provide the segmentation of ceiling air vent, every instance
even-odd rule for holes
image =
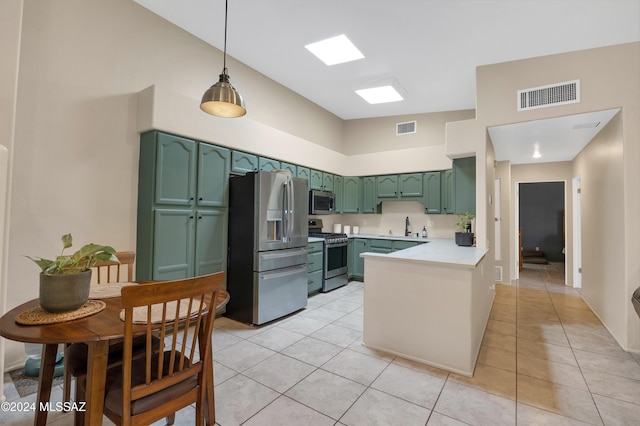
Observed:
[[[580,80],[574,80],[550,85],[520,90],[517,92],[518,102],[518,111],[542,108],[560,105],[580,102]]]
[[[416,121],[411,121],[409,122],[397,123],[396,128],[396,135],[400,135],[407,134],[416,133]]]

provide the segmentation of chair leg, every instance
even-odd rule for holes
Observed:
[[[167,425],[173,425],[175,421],[175,413],[174,413],[166,417],[167,422]]]

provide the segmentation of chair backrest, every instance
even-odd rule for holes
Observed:
[[[97,284],[109,283],[128,282],[133,282],[133,266],[135,259],[135,251],[123,251],[114,253],[120,262],[102,262],[95,265],[95,268],[97,272]]]
[[[211,350],[211,341],[218,294],[222,289],[224,281],[224,271],[213,274],[181,280],[149,283],[122,288],[122,305],[124,309],[124,335],[122,407],[123,418],[130,417],[132,404],[137,400],[161,391],[173,392],[174,386],[189,380],[190,388],[181,388],[180,395],[173,395],[171,400],[152,409],[155,413],[140,413],[146,420],[163,418],[185,406],[195,402],[197,407],[204,405],[206,376],[212,366],[212,361],[204,362]],[[147,345],[144,366],[144,381],[140,371],[132,371],[132,353],[134,329],[139,333],[141,326],[145,329]],[[157,336],[165,345],[164,351],[153,353],[151,342],[153,336]],[[138,380],[132,385],[132,374],[137,376]],[[142,326],[133,324],[142,322],[147,325]]]

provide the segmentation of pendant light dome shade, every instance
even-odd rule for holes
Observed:
[[[200,107],[203,111],[209,114],[221,117],[230,118],[240,117],[246,115],[246,109],[243,98],[235,89],[229,81],[229,77],[225,69],[218,82],[209,88],[203,95]]]
[[[247,113],[243,98],[230,83],[226,62],[227,26],[228,4],[228,0],[225,0],[225,16],[224,39],[223,64],[223,70],[219,77],[219,81],[209,88],[203,95],[200,107],[206,113],[217,116],[227,118],[234,118],[243,116]]]

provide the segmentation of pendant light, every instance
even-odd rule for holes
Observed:
[[[200,107],[206,113],[220,117],[231,118],[240,117],[246,115],[246,110],[243,98],[230,83],[228,72],[226,65],[227,20],[228,0],[225,0],[225,21],[223,70],[219,77],[219,81],[209,88],[203,95]]]

